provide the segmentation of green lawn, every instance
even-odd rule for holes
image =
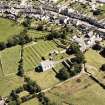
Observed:
[[[87,71],[89,72],[102,83],[105,84],[105,72],[101,71],[100,68],[102,65],[103,64],[105,63],[105,58],[100,55],[98,51],[97,53],[95,50],[90,49],[85,53],[85,57],[87,61],[88,66],[87,67]]]
[[[41,60],[42,55],[43,56],[47,57],[50,51],[55,48],[56,49],[58,49],[56,45],[56,44],[51,41],[50,42],[48,41],[44,42],[46,41],[41,41],[36,44],[27,46],[27,48],[25,45],[24,52],[24,67],[26,72],[27,70],[26,75],[28,76],[34,80],[37,81],[37,82],[41,87],[43,89],[50,87],[51,87],[56,84],[60,82],[59,81],[55,76],[56,75],[54,71],[50,70],[45,72],[39,73],[38,73],[34,71],[35,66],[39,64]],[[0,79],[1,79],[0,88],[2,91],[0,91],[1,92],[0,95],[8,95],[8,93],[9,93],[11,89],[15,89],[19,85],[21,81],[20,81],[16,79],[11,77],[16,77],[17,79],[16,74],[18,66],[18,62],[20,58],[20,46],[16,46],[11,48],[6,49],[1,52],[1,58],[3,70],[4,78],[2,74],[2,69],[0,69],[1,78]],[[7,89],[5,90],[2,89],[6,89],[5,88],[8,87]],[[9,80],[8,78],[9,75]],[[8,84],[7,82],[8,80]],[[9,86],[11,87],[9,87],[7,86]],[[10,85],[9,84],[10,82]]]
[[[105,63],[105,58],[100,55],[99,52],[94,51],[96,50],[89,49],[85,54],[85,56],[87,63],[95,67],[99,70],[99,69],[101,66],[101,65]]]
[[[23,29],[23,27],[18,25],[18,24],[13,21],[8,19],[0,18],[0,42],[5,41],[7,41],[7,38],[8,40],[11,36],[19,34]]]
[[[49,53],[53,50],[55,49],[59,51],[62,49],[56,47],[58,46],[52,41],[37,41],[39,42],[35,44],[28,47],[25,47],[24,50],[24,56],[25,66],[24,66],[26,70],[27,68],[28,72],[30,69],[34,69],[36,65],[37,66],[41,61],[41,57],[45,57],[47,60],[49,57]]]
[[[18,63],[20,59],[20,46],[16,46],[16,47],[9,48],[2,51],[1,54],[1,60],[4,73],[4,75],[7,75],[12,73],[16,73],[18,67]]]
[[[35,66],[37,66],[41,61],[41,57],[43,57],[44,56],[47,60],[50,51],[54,49],[60,50],[59,49],[58,47],[57,49],[57,45],[54,42],[50,41],[39,41],[38,43],[33,45],[29,45],[29,46],[24,48],[24,67],[25,71],[29,71],[35,68]],[[18,63],[20,59],[20,46],[14,46],[16,47],[9,48],[2,51],[1,50],[0,56],[1,54],[1,61],[2,65],[1,65],[0,64],[0,69],[2,75],[2,71],[1,67],[2,66],[4,75],[13,74],[13,73],[15,74],[17,70],[18,66]],[[0,76],[2,76],[1,74]]]
[[[20,86],[22,86],[23,82],[24,81],[20,78],[16,76],[12,75],[13,76],[8,76],[1,79],[0,80],[0,96],[5,96],[9,95],[9,94],[13,88],[13,90],[16,88]]]
[[[42,90],[43,89],[49,88],[55,85],[60,82],[55,76],[56,75],[54,71],[53,72],[51,68],[50,70],[49,70],[45,72],[38,72],[40,73],[33,71],[28,72],[25,74],[31,78],[31,79],[36,81],[37,82],[40,87],[41,85]]]

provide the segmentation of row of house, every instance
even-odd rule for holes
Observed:
[[[1,5],[0,10],[0,15],[3,16],[4,14],[4,12],[7,16],[12,17],[16,19],[17,15],[20,13],[22,13],[22,15],[32,17],[37,19],[46,20],[50,22],[54,22],[58,24],[66,24],[71,21],[71,17],[73,21],[73,19],[78,19],[89,23],[90,24],[94,25],[100,28],[105,28],[105,25],[103,24],[98,23],[97,21],[88,17],[87,17],[84,15],[79,14],[79,13],[71,8],[61,7],[57,6],[53,8],[48,7],[50,6],[44,7],[46,6],[41,4],[40,7],[34,7],[30,4],[28,5],[18,5],[11,7],[4,5],[5,6]],[[21,7],[22,6],[24,7]]]
[[[103,40],[101,36],[99,34],[95,34],[93,31],[89,31],[91,32],[87,32],[89,33],[85,35],[80,37],[76,36],[73,37],[73,41],[78,43],[80,47],[80,50],[83,52],[90,48],[98,42],[102,41]]]

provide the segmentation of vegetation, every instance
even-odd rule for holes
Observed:
[[[100,69],[103,71],[105,71],[105,64],[103,64]]]
[[[100,51],[102,48],[102,46],[97,43],[98,44],[95,44],[92,48],[93,50]]]
[[[20,33],[23,29],[23,26],[18,25],[13,21],[8,19],[0,18],[0,42],[5,42],[11,37],[15,36],[15,35]]]
[[[23,65],[24,67],[23,63],[24,65],[23,58],[23,54],[24,52],[23,45],[21,45],[21,57],[19,63],[17,75],[21,76],[22,78],[24,75],[24,70]]]
[[[59,70],[59,73],[57,73],[56,77],[60,79],[61,80],[65,80],[69,78],[70,76],[69,72],[64,68],[63,68]]]
[[[64,83],[63,85],[60,85],[47,92],[46,91],[46,95],[51,101],[52,102],[56,102],[57,105],[60,105],[67,104],[67,103],[71,105],[77,105],[75,104],[79,105],[77,104],[82,105],[90,105],[88,104],[92,103],[92,105],[94,105],[95,102],[90,98],[96,99],[94,98],[96,98],[99,100],[95,103],[99,102],[100,104],[101,100],[97,98],[100,97],[101,96],[100,92],[103,92],[104,90],[89,78],[87,75],[84,74],[82,75],[81,76],[65,82]],[[94,89],[95,86],[95,89],[98,88],[97,93]],[[103,100],[105,98],[102,98],[102,102],[103,104],[101,105],[104,105]],[[104,93],[102,93],[102,95],[103,97]],[[93,95],[93,94],[97,94],[97,95]],[[80,95],[78,94],[81,93]],[[79,79],[79,83],[78,81]],[[98,97],[96,96],[98,95]],[[77,95],[77,99],[76,97]],[[78,101],[75,101],[76,100]]]

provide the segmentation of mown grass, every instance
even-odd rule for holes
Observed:
[[[23,26],[18,25],[18,24],[13,21],[8,19],[0,18],[0,42],[8,41],[6,40],[8,39],[12,36],[17,35],[23,30]]]
[[[52,41],[39,41],[39,42],[31,46],[27,47],[24,48],[24,56],[25,64],[24,62],[25,67],[24,65],[25,69],[27,69],[29,71],[31,69],[33,69],[43,60],[40,58],[44,57],[46,59],[50,58],[49,57],[49,53],[53,50],[55,49],[56,50],[60,51],[61,49],[57,47],[57,45]]]
[[[16,76],[12,75],[8,76],[5,77],[0,79],[0,96],[8,96],[11,91],[12,90],[13,90],[18,87],[21,86],[22,86],[23,82],[24,81],[20,78]]]
[[[40,73],[33,71],[27,72],[26,75],[28,76],[33,80],[37,82],[39,86],[43,89],[49,88],[55,85],[60,82],[55,76],[56,76],[55,72],[51,69],[45,72],[38,72]]]
[[[16,73],[17,72],[18,64],[18,63],[20,59],[20,46],[15,46],[17,47],[11,47],[13,48],[6,49],[1,52],[1,58],[2,66],[4,74],[5,75],[11,74],[12,73]]]
[[[46,41],[42,41],[38,42],[39,43],[33,45],[29,45],[29,46],[24,48],[24,66],[25,74],[31,78],[32,79],[36,81],[41,87],[43,89],[50,87],[51,87],[56,84],[60,82],[59,81],[55,76],[56,75],[54,71],[52,71],[52,69],[45,72],[40,73],[33,71],[35,70],[35,66],[36,66],[41,62],[41,58],[42,56],[47,57],[50,51],[55,48],[56,49],[57,49],[56,44],[51,41],[49,42],[50,41],[44,42]],[[2,65],[3,69],[4,77],[0,78],[1,80],[0,86],[1,92],[0,90],[0,95],[8,95],[12,88],[13,89],[14,89],[19,86],[20,83],[21,85],[21,79],[20,81],[16,79],[16,80],[14,79],[17,78],[16,73],[17,73],[18,63],[20,59],[20,46],[16,46],[11,48],[6,49],[1,52],[1,57]],[[8,75],[10,77],[8,80]],[[2,71],[0,72],[1,74],[2,72]],[[12,78],[13,76],[14,78]],[[7,86],[7,90],[6,88]],[[8,84],[7,82],[8,81]]]

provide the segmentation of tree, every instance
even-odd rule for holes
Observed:
[[[14,99],[14,101],[11,101],[7,104],[10,105],[17,105],[17,103]]]
[[[80,52],[80,49],[78,44],[76,43],[72,43],[68,49],[66,51],[67,54],[76,54]]]
[[[43,24],[39,24],[37,28],[38,31],[43,31]]]
[[[27,16],[24,22],[23,21],[23,26],[26,27],[30,27],[31,23],[31,19],[28,17]]]
[[[46,60],[44,56],[40,58],[43,60]]]
[[[93,11],[93,15],[100,15],[101,14],[101,10],[99,9]]]
[[[55,38],[56,39],[60,38],[64,38],[63,34],[57,31],[51,31],[51,32],[47,37],[48,40],[53,40]]]
[[[85,60],[84,55],[79,55],[79,53],[76,57],[72,58],[71,57],[71,62],[75,64],[76,63],[80,64],[85,63]]]
[[[18,69],[17,75],[23,77],[24,76],[24,72],[23,65],[19,64]]]
[[[19,63],[17,75],[21,76],[22,78],[24,76],[24,72],[23,63],[23,51],[24,53],[23,45],[21,45],[21,57]]]
[[[98,44],[94,44],[96,45],[93,45],[92,49],[95,50],[101,50],[102,47]]]
[[[14,38],[12,38],[8,40],[6,45],[7,45],[8,48],[16,45],[17,43]]]
[[[0,43],[0,50],[2,50],[6,48],[7,47],[6,44],[7,43],[1,42]]]
[[[69,78],[70,76],[69,72],[64,68],[60,69],[59,73],[55,76],[61,80],[65,80]]]
[[[103,71],[105,71],[105,64],[103,64],[100,69]]]
[[[85,58],[82,52],[78,52],[80,53],[75,54],[76,58],[76,62],[80,64],[81,63],[85,63]]]
[[[10,97],[13,99],[11,100],[15,100],[19,97],[16,93],[16,91],[12,90],[10,94]]]
[[[100,53],[101,56],[105,57],[105,47]]]
[[[82,64],[74,64],[74,71],[76,74],[80,72],[82,68],[81,65]]]

